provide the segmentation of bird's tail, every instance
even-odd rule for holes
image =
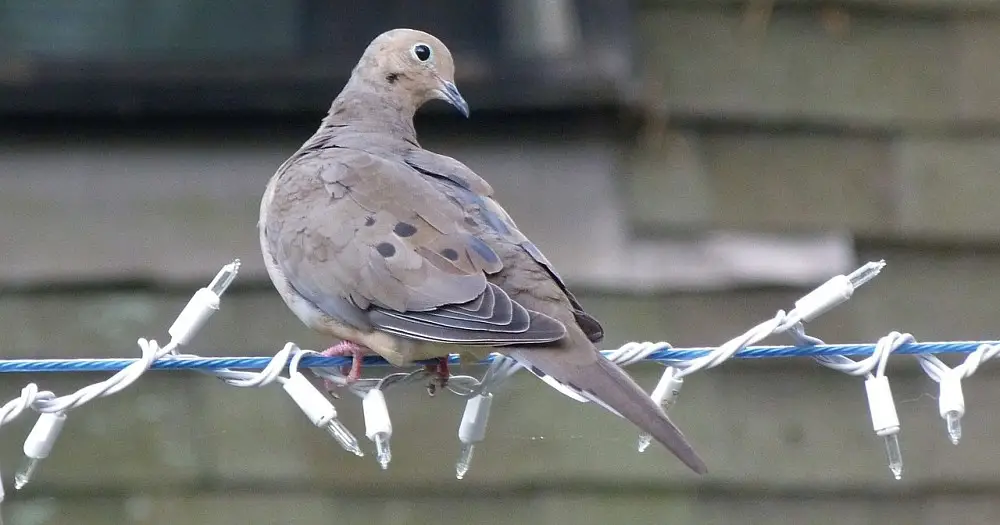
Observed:
[[[707,472],[707,466],[660,406],[622,369],[599,353],[593,346],[586,348],[533,348],[507,351],[513,358],[530,367],[536,375],[546,374],[571,388],[596,398],[647,433],[667,448],[679,459],[696,473],[703,474]]]

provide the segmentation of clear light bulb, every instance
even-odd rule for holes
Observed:
[[[456,463],[455,470],[457,479],[462,480],[470,468],[475,446],[474,443],[462,443],[460,449],[459,458]]]
[[[34,475],[41,460],[40,458],[36,458],[26,457],[19,470],[15,473],[14,480],[14,486],[16,490],[20,490],[30,482]]]
[[[637,449],[640,453],[645,451],[651,445],[652,441],[652,436],[645,432],[641,432],[638,438],[637,445]]]
[[[237,276],[241,263],[239,259],[234,259],[232,262],[222,267],[222,268],[211,282],[207,288],[220,298]]]
[[[28,484],[34,475],[41,461],[48,456],[66,421],[66,413],[58,412],[41,414],[25,441],[24,446],[25,459],[21,467],[14,475],[15,489],[19,490]]]
[[[335,418],[325,425],[325,429],[343,448],[359,457],[363,457],[364,454],[357,440],[349,430],[339,420]]]
[[[877,435],[883,437],[889,468],[897,480],[901,479],[903,467],[902,459],[898,437],[900,430],[900,424],[893,400],[888,378],[884,376],[870,376],[865,382],[866,393],[868,398],[870,414],[872,419],[873,429]]]
[[[470,469],[476,443],[484,441],[493,397],[492,393],[485,392],[468,399],[459,428],[458,436],[460,443],[459,455],[455,465],[456,478],[462,480]]]
[[[391,451],[389,434],[385,432],[379,432],[374,435],[374,440],[376,447],[376,457],[382,469],[386,471],[391,461]]]
[[[294,372],[282,383],[282,387],[314,425],[326,431],[342,448],[359,456],[364,455],[359,446],[357,440],[354,436],[338,418],[336,409],[330,401],[300,372]]]
[[[392,426],[383,392],[376,388],[366,393],[362,402],[367,438],[376,444],[376,457],[382,469],[386,470],[391,460],[390,440],[392,433]]]
[[[898,433],[893,433],[883,436],[884,440],[889,468],[896,480],[900,480],[902,475],[903,467],[902,457],[898,437]]]
[[[957,411],[948,411],[945,416],[948,435],[951,441],[954,445],[958,445],[962,437],[961,418],[961,413]]]
[[[856,270],[847,276],[850,283],[855,289],[865,284],[878,275],[886,265],[884,259],[876,262],[869,262]]]

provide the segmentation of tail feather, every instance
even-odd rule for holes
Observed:
[[[690,445],[680,430],[673,424],[664,411],[635,382],[626,372],[592,348],[531,348],[506,351],[515,359],[534,368],[536,375],[540,372],[595,398],[652,436],[692,470],[700,474],[707,473],[707,466]]]

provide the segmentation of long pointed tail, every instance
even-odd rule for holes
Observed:
[[[536,348],[505,351],[520,362],[531,365],[536,373],[544,373],[571,387],[594,396],[653,437],[696,473],[702,474],[707,473],[707,466],[662,409],[635,382],[626,372],[592,348],[569,349],[565,348]]]

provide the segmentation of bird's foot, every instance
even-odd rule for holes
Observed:
[[[359,379],[364,355],[368,349],[351,341],[343,341],[327,349],[319,354],[325,357],[352,357],[352,364],[348,367],[342,367],[342,373],[346,374],[348,383],[353,383]],[[324,385],[328,391],[332,392],[337,385],[327,379],[324,379]]]
[[[436,364],[432,365],[425,365],[425,369],[432,375],[431,379],[427,386],[428,395],[434,396],[439,389],[443,389],[447,384],[450,374],[448,362],[448,357],[439,357]]]

